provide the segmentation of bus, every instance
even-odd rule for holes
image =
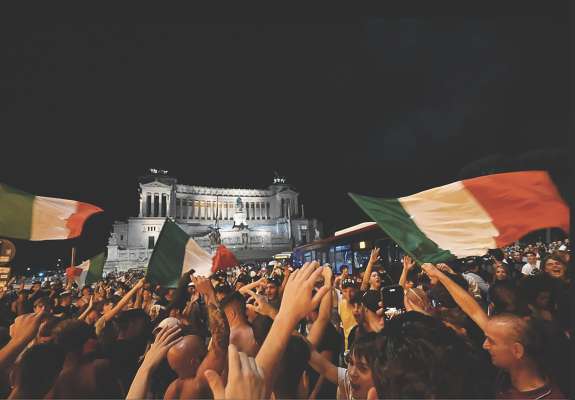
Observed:
[[[371,250],[375,247],[380,247],[380,263],[385,267],[395,263],[400,262],[404,254],[397,244],[374,222],[365,222],[337,231],[333,236],[322,239],[294,248],[292,253],[292,262],[297,268],[307,262],[315,260],[322,264],[329,263],[336,274],[340,273],[343,266],[347,267],[350,273],[356,273],[366,266],[369,259]]]

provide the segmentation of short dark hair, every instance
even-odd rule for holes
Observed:
[[[81,353],[84,345],[90,338],[96,338],[94,328],[83,321],[75,319],[67,319],[58,323],[53,330],[54,339],[55,343],[61,345],[66,353]]]
[[[441,322],[436,319],[417,312],[407,312],[388,321],[383,331],[379,333],[373,350],[375,356],[371,366],[374,381],[379,398],[463,398],[474,397],[489,398],[493,397],[493,374],[488,361],[483,355]]]

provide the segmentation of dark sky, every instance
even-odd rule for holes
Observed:
[[[4,52],[1,70],[0,144],[2,148],[0,182],[40,195],[77,199],[101,206],[107,213],[90,220],[81,240],[56,243],[26,243],[19,241],[15,266],[54,264],[56,255],[68,256],[70,245],[78,244],[81,260],[94,255],[106,242],[111,221],[137,214],[137,177],[151,168],[165,168],[182,183],[226,187],[267,188],[277,170],[300,192],[308,215],[323,220],[327,233],[368,219],[348,198],[347,192],[389,197],[403,196],[491,169],[549,168],[564,177],[569,113],[570,34],[567,15],[534,17],[366,18],[347,24],[331,24],[49,25],[5,27],[1,40]]]

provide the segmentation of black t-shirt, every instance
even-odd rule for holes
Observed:
[[[318,343],[317,351],[321,353],[323,351],[332,351],[332,359],[330,360],[333,364],[338,365],[339,356],[342,340],[342,336],[332,324],[328,322],[325,331],[319,344]],[[337,390],[337,385],[330,382],[324,379],[324,382],[318,392],[317,397],[319,399],[332,399],[336,398]],[[310,367],[307,367],[308,375],[310,379],[310,390],[312,390],[316,383],[320,375]]]

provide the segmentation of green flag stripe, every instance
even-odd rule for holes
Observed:
[[[348,193],[350,196],[365,213],[374,221],[406,252],[419,263],[428,262],[434,263],[447,261],[456,258],[452,253],[447,250],[439,248],[437,244],[428,238],[417,226],[403,208],[398,200],[394,199],[382,199]]]
[[[19,239],[30,239],[31,235],[32,217],[32,209],[35,196],[25,192],[20,191],[0,183],[0,236]]]
[[[106,260],[105,253],[103,252],[90,259],[90,264],[88,272],[86,277],[85,284],[88,285],[98,282],[102,278],[103,270],[104,265]]]
[[[150,259],[147,271],[147,278],[150,282],[159,284],[164,287],[176,287],[181,276],[185,252],[185,247],[189,237],[183,230],[169,219],[166,219],[163,227]]]

